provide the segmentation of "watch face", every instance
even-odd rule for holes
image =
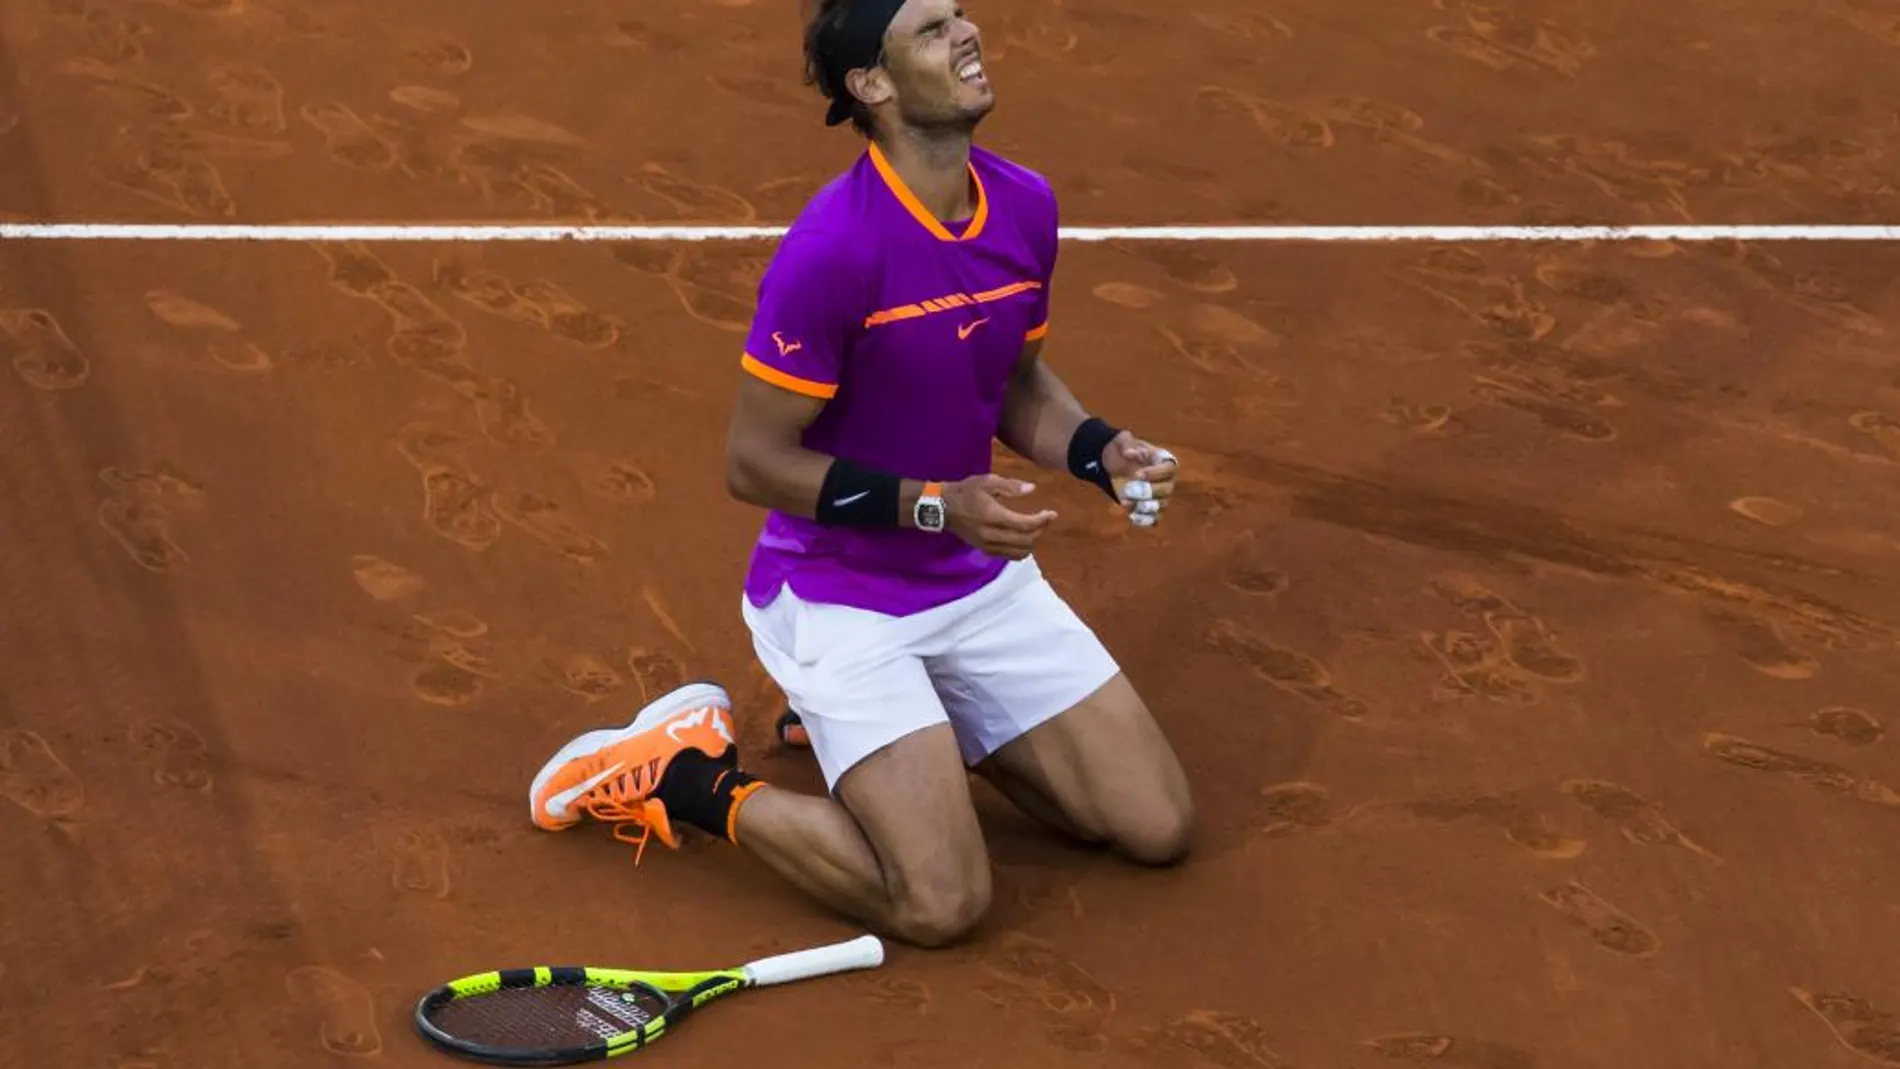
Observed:
[[[919,527],[926,530],[935,531],[941,530],[944,522],[944,511],[941,503],[931,502],[919,502],[916,517]]]

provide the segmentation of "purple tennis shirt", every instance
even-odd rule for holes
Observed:
[[[742,369],[779,387],[827,401],[802,438],[807,448],[914,479],[947,482],[988,472],[1009,381],[1027,342],[1047,331],[1049,291],[1057,254],[1058,203],[1046,179],[987,150],[971,148],[976,207],[968,220],[945,225],[929,214],[873,144],[852,167],[821,188],[787,230],[762,278]],[[902,616],[966,596],[994,579],[1007,561],[973,548],[949,531],[934,534],[907,528],[842,529],[774,510],[765,518],[744,585],[752,604],[763,607],[787,584],[803,599]]]

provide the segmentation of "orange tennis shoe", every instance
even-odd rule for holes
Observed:
[[[738,756],[733,729],[729,694],[716,683],[701,682],[684,685],[646,705],[626,726],[590,731],[571,740],[553,755],[534,778],[530,793],[532,821],[547,831],[563,831],[589,817],[614,824],[614,837],[637,846],[636,864],[649,838],[656,835],[671,849],[680,843],[665,806],[655,795],[672,760],[691,747],[724,764],[736,764]],[[627,828],[639,829],[638,838],[629,836]]]

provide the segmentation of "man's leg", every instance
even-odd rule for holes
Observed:
[[[786,879],[833,908],[890,937],[921,946],[941,946],[956,940],[975,927],[990,906],[990,866],[970,797],[968,776],[948,723],[940,723],[909,734],[852,766],[836,783],[836,800],[768,787],[748,798],[735,817],[734,839]]]
[[[845,607],[809,603],[786,588],[763,610],[746,603],[741,607],[761,663],[801,715],[801,723],[832,796],[824,799],[776,789],[763,790],[739,812],[733,837],[785,877],[834,907],[907,942],[935,946],[952,941],[972,929],[988,909],[991,894],[990,865],[955,735],[921,657],[964,613],[956,604],[901,619]]]
[[[1111,846],[1130,859],[1147,864],[1172,864],[1187,855],[1193,818],[1191,791],[1177,757],[1138,693],[1097,638],[1041,576],[1032,559],[1017,566],[1027,573],[1000,590],[994,602],[960,623],[953,644],[926,662],[962,739],[965,759],[1024,812],[1084,841]]]
[[[923,945],[940,945],[964,935],[987,912],[991,891],[989,862],[956,738],[919,653],[941,639],[963,610],[956,605],[904,618],[803,601],[787,587],[766,609],[743,605],[758,657],[796,709],[832,795],[826,799],[778,789],[761,790],[738,811],[732,837],[787,879],[828,904],[892,936]]]
[[[1024,811],[1087,842],[1110,845],[1132,860],[1151,865],[1174,864],[1188,854],[1194,806],[1187,779],[1168,743],[1126,676],[1118,672],[1107,684],[1077,704],[1006,743],[977,766],[977,770]]]
[[[814,748],[844,769],[835,782],[835,799],[772,787],[740,769],[727,692],[713,682],[690,683],[654,700],[627,725],[588,732],[570,741],[545,763],[529,790],[535,825],[550,831],[566,830],[589,817],[616,825],[614,835],[644,847],[652,836],[675,848],[681,823],[738,843],[794,884],[835,909],[884,935],[920,946],[942,946],[969,932],[987,911],[991,893],[989,863],[970,797],[968,770],[920,663],[913,660],[881,674],[903,689],[906,676],[914,678],[918,701],[893,707],[927,710],[910,721],[842,728],[820,716]]]

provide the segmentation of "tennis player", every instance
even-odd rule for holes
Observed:
[[[995,104],[978,30],[954,0],[820,0],[805,33],[808,76],[830,100],[829,126],[849,121],[870,143],[858,161],[816,194],[783,238],[762,280],[726,444],[730,493],[768,512],[752,556],[741,607],[759,657],[801,719],[830,794],[816,797],[769,785],[740,769],[727,693],[715,682],[692,683],[650,704],[628,726],[591,732],[565,745],[543,768],[530,789],[534,821],[552,831],[595,817],[643,848],[650,835],[676,847],[680,823],[738,843],[806,892],[885,936],[925,947],[952,943],[976,926],[992,898],[988,856],[971,800],[972,768],[1029,814],[1068,834],[1151,866],[1175,863],[1187,854],[1193,808],[1185,775],[1163,734],[1111,654],[1044,579],[1032,551],[1058,519],[1054,511],[1011,507],[1033,487],[990,472],[993,438],[1038,465],[1097,485],[1144,527],[1156,521],[1177,479],[1172,455],[1086,412],[1042,357],[1057,248],[1057,199],[1042,176],[972,144],[974,130]]]

